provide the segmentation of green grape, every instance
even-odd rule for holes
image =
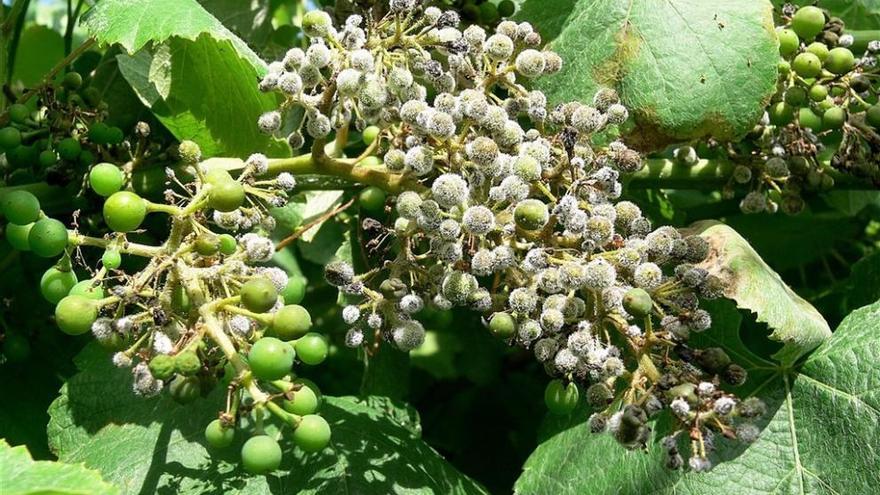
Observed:
[[[383,165],[382,159],[376,156],[368,156],[358,163],[358,166],[367,167],[379,167]]]
[[[142,198],[134,193],[126,191],[118,191],[107,198],[103,207],[103,216],[108,227],[117,232],[129,232],[138,228],[143,221],[146,215],[146,204]]]
[[[362,190],[359,196],[359,205],[365,210],[371,213],[381,213],[384,209],[386,194],[382,189],[375,186],[368,186]]]
[[[166,380],[172,377],[175,371],[175,361],[173,357],[165,354],[158,354],[153,357],[148,365],[151,373],[155,378],[162,380]]]
[[[98,66],[102,57],[102,54],[92,49],[81,54],[74,62],[73,66],[76,71],[81,74],[91,74]]]
[[[365,144],[369,146],[377,139],[381,131],[380,127],[374,126],[367,126],[362,133],[362,137]]]
[[[282,404],[285,410],[293,414],[302,415],[314,414],[320,408],[322,401],[322,395],[315,383],[307,379],[299,378],[293,381],[293,385],[300,385],[300,389],[293,391],[293,400],[284,400]]]
[[[768,112],[770,123],[777,126],[785,126],[793,120],[794,112],[793,108],[783,102],[779,102],[774,104],[769,108]]]
[[[822,116],[822,124],[825,129],[838,129],[842,128],[847,118],[847,114],[845,108],[834,106],[825,111]]]
[[[188,294],[182,285],[177,285],[172,289],[171,300],[172,307],[176,310],[184,314],[189,312],[191,308],[191,303]]]
[[[80,335],[89,332],[92,325],[98,316],[98,304],[93,300],[77,295],[68,295],[59,302],[55,309],[55,316],[56,322],[61,331],[70,335]]]
[[[103,287],[99,284],[94,286],[94,280],[85,280],[78,283],[71,288],[70,293],[72,295],[79,295],[94,300],[99,300],[105,298],[105,293]]]
[[[480,18],[480,9],[475,3],[470,2],[464,4],[461,8],[461,14],[463,18],[470,22],[479,22]]]
[[[519,203],[514,210],[514,219],[517,226],[528,231],[534,231],[542,229],[546,224],[548,220],[549,214],[546,204],[540,201],[532,199],[527,199]]]
[[[87,150],[83,150],[80,154],[78,160],[79,164],[88,167],[95,163],[95,156],[91,151]]]
[[[88,87],[84,88],[81,92],[82,99],[92,107],[96,107],[100,104],[102,100],[102,96],[100,90],[92,85]]]
[[[498,5],[498,12],[500,16],[506,18],[512,16],[515,12],[515,3],[511,0],[502,0]]]
[[[325,36],[330,28],[332,27],[332,20],[328,14],[320,10],[312,10],[303,15],[302,20],[302,30],[309,38],[319,38]]]
[[[842,47],[836,47],[829,51],[827,60],[825,62],[825,68],[830,72],[837,75],[841,75],[851,71],[855,63],[855,58],[852,52],[848,48]]]
[[[110,131],[109,126],[102,122],[96,122],[89,128],[88,135],[89,139],[95,144],[100,145],[105,145],[109,143],[110,139]]]
[[[579,392],[576,384],[572,383],[565,384],[562,380],[557,379],[551,381],[547,386],[545,390],[545,405],[551,413],[558,415],[568,415],[576,408],[579,397]]]
[[[31,249],[29,242],[29,233],[35,223],[29,223],[25,225],[21,225],[10,223],[5,226],[5,236],[10,245],[15,249],[19,251],[30,251]]]
[[[779,48],[780,54],[784,57],[789,57],[797,52],[800,44],[800,40],[795,32],[789,29],[778,29]]]
[[[41,293],[46,300],[53,304],[57,304],[66,296],[70,293],[72,289],[77,283],[77,278],[74,272],[70,270],[60,270],[54,266],[45,271],[40,280],[40,289]]]
[[[219,242],[219,249],[220,253],[226,255],[230,255],[235,253],[237,249],[237,243],[234,237],[228,234],[221,234],[218,236]]]
[[[203,256],[214,256],[220,249],[220,238],[212,233],[201,233],[196,239],[194,246],[197,253]]]
[[[124,181],[124,176],[121,170],[115,165],[108,163],[101,163],[93,166],[89,174],[89,182],[91,187],[98,195],[106,197],[111,195],[121,189]]]
[[[174,357],[175,370],[182,375],[187,376],[195,375],[201,369],[202,364],[196,352],[192,351],[185,351],[178,354]]]
[[[480,18],[483,24],[488,25],[493,25],[497,23],[500,18],[497,6],[496,5],[487,1],[483,3],[479,6],[480,12]]]
[[[326,339],[320,334],[313,332],[309,332],[295,342],[294,347],[297,355],[302,362],[309,365],[318,365],[326,359],[329,349]]]
[[[784,98],[785,103],[790,106],[794,107],[798,107],[803,106],[807,99],[807,95],[806,90],[798,86],[792,86],[785,91]]]
[[[304,277],[297,275],[289,276],[288,282],[284,289],[280,292],[286,304],[300,304],[304,298],[306,289],[306,281]]]
[[[282,451],[277,441],[266,435],[258,435],[252,437],[245,442],[241,451],[242,464],[245,470],[252,474],[265,474],[273,471],[279,468],[282,460]]]
[[[36,161],[37,163],[39,159],[39,152],[35,146],[21,145],[6,151],[7,162],[14,168],[30,170]]]
[[[80,143],[77,139],[70,137],[63,139],[55,146],[62,159],[70,161],[78,159],[82,151]]]
[[[244,307],[249,310],[258,313],[264,313],[273,307],[276,303],[278,295],[276,290],[272,282],[265,278],[260,277],[252,279],[242,285],[240,292],[241,300]]]
[[[81,87],[83,82],[82,76],[77,72],[68,72],[63,79],[62,82],[63,87],[70,90],[75,90]]]
[[[112,270],[116,269],[120,266],[122,261],[121,254],[117,249],[109,248],[105,250],[102,256],[102,263],[105,268]]]
[[[809,91],[809,97],[812,101],[817,102],[821,102],[825,100],[828,96],[828,87],[824,85],[820,84],[814,84]]]
[[[58,155],[54,150],[48,149],[43,151],[39,155],[39,163],[42,168],[46,168],[50,167],[54,165],[58,162]]]
[[[834,101],[832,98],[829,97],[817,103],[816,106],[817,113],[823,113],[829,109],[835,106]]]
[[[208,193],[209,205],[212,208],[222,212],[228,212],[233,211],[241,207],[245,199],[245,193],[244,186],[237,181],[231,179],[224,181],[219,181],[213,184]]]
[[[293,432],[293,441],[299,448],[308,453],[317,452],[326,447],[329,443],[331,435],[331,431],[328,423],[323,417],[316,415],[310,414],[302,417],[300,423]]]
[[[633,316],[641,318],[650,315],[653,309],[653,302],[651,297],[645,289],[635,288],[626,292],[622,301],[624,309]]]
[[[847,92],[848,91],[846,87],[842,85],[833,85],[830,92],[831,96],[835,97],[835,98],[844,96]]]
[[[781,76],[786,76],[790,74],[791,68],[791,63],[785,60],[780,60],[777,65],[777,68]]]
[[[870,125],[875,128],[880,128],[880,104],[875,104],[866,110],[866,122]]]
[[[791,25],[791,29],[798,34],[800,38],[807,40],[815,38],[822,30],[825,24],[825,16],[822,10],[816,7],[810,6],[806,6],[799,9],[792,18]]]
[[[829,53],[829,47],[823,43],[819,42],[814,42],[807,46],[806,51],[815,55],[819,58],[820,61],[824,63],[828,57]]]
[[[273,315],[272,328],[272,332],[274,336],[282,340],[292,340],[307,334],[312,325],[311,314],[303,307],[295,304],[284,306]]]
[[[108,144],[114,145],[122,143],[124,139],[124,134],[122,130],[118,127],[113,126],[108,129]]]
[[[792,64],[792,67],[795,72],[802,77],[807,78],[812,78],[818,76],[821,72],[822,68],[822,64],[818,57],[814,54],[805,52],[796,56]]]
[[[15,123],[20,124],[24,124],[30,116],[30,111],[27,106],[17,103],[10,106],[8,110],[10,120]]]
[[[6,127],[1,129],[0,130],[0,148],[8,151],[19,146],[21,143],[21,134],[18,129],[11,127]]]
[[[201,392],[201,384],[198,378],[193,376],[183,377],[185,376],[176,376],[171,382],[169,389],[172,399],[181,404],[187,404],[192,402],[200,396]]]
[[[29,340],[16,332],[6,332],[3,342],[3,354],[9,363],[20,363],[25,361],[30,357],[31,351],[31,346]]]
[[[501,339],[508,339],[513,336],[516,330],[516,323],[514,319],[510,314],[503,312],[498,312],[493,314],[489,323],[489,329],[492,334]]]
[[[295,353],[293,347],[278,339],[271,337],[263,337],[252,346],[248,354],[248,361],[252,372],[255,377],[262,380],[276,380],[282,378],[289,373],[293,364]]]
[[[801,127],[809,128],[815,132],[821,131],[823,126],[822,117],[813,112],[813,110],[809,108],[803,108],[799,110],[798,121]]]
[[[29,233],[28,241],[32,251],[39,256],[48,258],[60,255],[66,249],[68,242],[68,232],[63,223],[55,219],[49,218],[43,218],[35,222]]]
[[[9,222],[21,225],[29,224],[38,220],[40,212],[40,203],[36,196],[29,192],[24,190],[15,190],[4,195],[0,201],[0,210]]]
[[[216,449],[221,449],[229,447],[233,443],[235,436],[235,428],[226,428],[219,419],[215,419],[205,428],[205,439],[209,446]]]

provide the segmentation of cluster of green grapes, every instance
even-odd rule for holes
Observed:
[[[786,24],[778,28],[780,56],[778,90],[769,107],[765,118],[754,132],[751,139],[734,146],[734,159],[738,164],[733,172],[732,182],[726,192],[731,197],[734,185],[745,185],[751,190],[741,201],[741,209],[747,213],[783,211],[795,215],[804,208],[803,192],[825,190],[834,186],[834,178],[827,172],[834,170],[860,178],[880,187],[880,58],[880,40],[869,43],[867,52],[858,59],[851,50],[853,36],[845,34],[842,20],[830,17],[818,7],[808,6],[796,10],[790,6],[784,10]]]
[[[303,280],[290,279],[282,269],[264,266],[275,253],[275,245],[266,235],[275,225],[267,209],[284,204],[296,181],[289,174],[263,179],[269,161],[259,153],[249,157],[237,178],[222,168],[209,168],[200,163],[200,150],[193,142],[182,142],[178,152],[192,180],[184,184],[172,169],[166,169],[168,188],[164,203],[154,203],[127,189],[132,185],[119,168],[106,162],[92,167],[87,178],[91,190],[104,198],[102,217],[110,233],[102,237],[89,237],[42,213],[39,200],[26,190],[16,190],[0,197],[0,209],[7,220],[6,237],[16,249],[51,258],[60,256],[58,263],[43,275],[40,286],[43,296],[56,305],[54,317],[60,330],[73,336],[90,332],[98,342],[114,351],[113,364],[131,370],[133,392],[148,398],[166,391],[177,402],[188,403],[210,391],[221,380],[228,389],[227,406],[205,430],[205,439],[213,449],[231,446],[245,416],[251,416],[252,436],[242,445],[242,466],[253,474],[274,471],[281,462],[281,448],[276,439],[263,433],[264,418],[271,416],[292,430],[293,443],[308,452],[322,450],[330,440],[330,426],[318,413],[322,396],[314,383],[295,377],[294,364],[318,365],[327,357],[328,343],[322,335],[310,331],[312,323],[308,310],[298,305],[304,294]],[[130,239],[151,212],[170,216],[170,234],[161,245],[140,244]],[[78,281],[75,270],[81,247],[103,248],[100,266],[88,280]],[[122,269],[124,255],[147,258],[145,268],[131,274]]]
[[[755,439],[754,400],[742,401],[721,389],[721,383],[742,385],[747,374],[720,349],[690,349],[688,335],[710,329],[711,318],[698,301],[720,296],[722,282],[699,266],[710,249],[702,237],[682,235],[672,227],[655,228],[634,203],[620,200],[623,176],[643,168],[642,156],[618,141],[605,146],[594,145],[593,135],[628,120],[628,112],[613,89],[601,89],[589,104],[573,102],[550,107],[544,94],[522,83],[561,70],[562,58],[541,46],[541,37],[529,23],[500,22],[492,33],[474,24],[461,31],[459,13],[421,6],[413,0],[391,0],[386,16],[370,21],[353,14],[337,29],[329,15],[316,11],[305,15],[302,28],[311,41],[306,50],[294,48],[271,65],[259,88],[285,96],[281,109],[263,114],[257,123],[265,133],[284,135],[294,149],[311,140],[311,158],[317,171],[360,177],[375,184],[361,194],[362,205],[377,218],[362,220],[376,263],[359,274],[349,262],[335,261],[325,266],[325,277],[349,302],[342,311],[348,347],[373,349],[385,343],[407,352],[424,343],[423,311],[467,307],[486,315],[488,330],[509,344],[531,349],[552,377],[545,396],[549,410],[566,415],[573,411],[583,386],[594,413],[589,420],[596,431],[608,431],[626,448],[644,447],[650,432],[649,419],[663,410],[671,410],[677,428],[693,441],[689,463],[693,470],[707,470],[716,433],[749,441]],[[351,124],[363,132],[367,150],[358,158],[334,158],[325,152],[329,139],[345,144]],[[305,115],[300,129],[285,129],[283,113],[299,106]],[[683,462],[673,435],[669,466],[678,468]]]

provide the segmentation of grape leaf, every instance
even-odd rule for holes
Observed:
[[[876,29],[880,29],[880,0],[773,0],[775,5],[780,8],[786,3],[791,3],[799,6],[810,5],[815,5],[821,8],[826,9],[833,15],[843,19],[848,29],[865,30]]]
[[[779,493],[875,493],[880,479],[880,439],[875,432],[880,416],[880,346],[876,345],[880,307],[880,302],[852,313],[829,339],[796,370],[770,367],[769,363],[752,354],[740,356],[739,362],[751,372],[745,393],[756,394],[768,404],[768,414],[757,425],[763,430],[757,441],[750,445],[717,438],[717,451],[710,456],[715,468],[706,473],[671,471],[664,467],[659,439],[669,431],[668,417],[658,420],[646,453],[625,451],[606,434],[591,434],[584,420],[586,412],[579,408],[571,418],[552,420],[547,428],[556,433],[545,440],[527,461],[516,486],[517,494],[553,493],[558,494],[590,493],[598,495],[624,493],[687,494],[733,493],[740,495]],[[735,336],[727,333],[721,336],[729,345]]]
[[[273,31],[271,14],[272,6],[270,0],[253,0],[247,3],[236,0],[198,0],[200,4],[225,26],[251,45],[262,46],[268,41]]]
[[[776,272],[767,265],[743,237],[729,226],[713,221],[702,221],[694,224],[689,231],[700,235],[710,243],[709,257],[700,266],[712,274],[720,277],[725,284],[724,295],[737,303],[738,307],[749,310],[756,314],[759,322],[767,323],[773,331],[769,338],[785,343],[783,348],[773,356],[784,364],[789,365],[827,339],[830,334],[828,323],[814,307],[791,290]]]
[[[389,412],[392,403],[387,402],[377,409],[378,399],[365,402],[349,397],[326,397],[321,413],[330,423],[333,433],[330,447],[321,453],[307,455],[291,447],[288,439],[281,440],[286,452],[281,470],[269,476],[248,476],[238,465],[238,452],[246,435],[241,431],[235,445],[227,450],[209,455],[202,436],[204,428],[226,401],[223,387],[217,387],[210,395],[187,406],[178,405],[165,395],[151,399],[139,398],[132,393],[130,371],[113,367],[108,353],[91,344],[76,359],[80,372],[71,378],[50,408],[49,438],[52,449],[63,462],[83,462],[88,467],[99,470],[124,493],[166,493],[189,494],[210,492],[243,494],[288,493],[312,494],[331,493],[385,494],[392,493],[484,493],[480,486],[454,469],[414,433],[412,413],[404,411]]]
[[[516,18],[532,22],[543,37],[566,61],[560,73],[537,80],[538,88],[544,90],[552,104],[568,100],[590,102],[598,86],[614,86],[634,115],[637,128],[627,139],[635,146],[645,149],[660,149],[664,144],[707,136],[730,140],[749,131],[761,116],[775,89],[778,56],[771,5],[768,0],[726,0],[720,3],[701,0],[670,0],[659,2],[608,0],[525,0]]]
[[[17,48],[15,60],[15,65],[12,76],[12,81],[20,81],[27,87],[33,86],[40,82],[49,70],[53,68],[57,62],[64,58],[64,41],[62,36],[57,32],[45,26],[39,25],[31,25],[22,32]]]
[[[41,494],[64,495],[93,495],[116,494],[120,491],[103,480],[98,472],[81,466],[49,461],[34,461],[24,446],[11,447],[5,440],[0,439],[0,480],[2,480],[2,494],[7,495],[37,495]]]

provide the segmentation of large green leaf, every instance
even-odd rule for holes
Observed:
[[[123,493],[173,493],[184,494],[209,492],[248,494],[283,493],[317,494],[330,493],[386,494],[393,493],[483,493],[482,488],[453,468],[416,435],[411,411],[394,411],[394,405],[379,398],[362,401],[349,397],[327,397],[322,410],[333,431],[331,446],[321,453],[305,455],[284,439],[285,457],[281,470],[269,476],[247,476],[238,465],[237,452],[246,435],[240,434],[235,445],[227,451],[209,455],[202,437],[205,425],[214,418],[224,402],[224,390],[220,387],[207,397],[187,406],[179,406],[168,398],[141,399],[132,394],[130,372],[112,367],[107,354],[95,346],[90,346],[76,359],[80,372],[69,380],[50,409],[49,437],[51,446],[61,461],[82,462],[88,467],[100,470],[107,479],[121,487]]]
[[[826,321],[816,309],[792,290],[764,261],[745,239],[729,226],[713,221],[702,221],[693,225],[690,230],[701,235],[710,244],[710,253],[706,261],[699,266],[721,278],[725,285],[724,295],[736,302],[738,307],[749,310],[756,314],[758,321],[766,323],[774,331],[769,337],[784,344],[783,349],[773,356],[785,365],[791,365],[800,357],[822,343],[830,334],[830,329]]]
[[[246,3],[239,0],[198,0],[200,4],[225,26],[251,45],[262,46],[267,42],[273,31],[272,22],[272,2],[268,0],[252,0]]]
[[[24,446],[11,447],[5,440],[0,439],[0,478],[2,485],[0,492],[6,495],[105,495],[118,494],[119,490],[102,480],[98,472],[81,466],[49,461],[34,461]]]
[[[808,5],[816,5],[829,11],[832,15],[837,16],[844,20],[848,29],[880,29],[880,0],[773,0],[774,4],[780,7],[786,3],[791,3],[799,6]]]
[[[40,82],[49,70],[53,68],[64,56],[64,41],[62,36],[57,32],[43,25],[31,25],[22,32],[17,49],[12,77],[12,81],[19,81],[28,87],[33,86]]]
[[[771,3],[767,0],[726,0],[720,3],[698,0],[526,0],[517,14],[517,18],[531,22],[566,62],[561,73],[538,80],[538,85],[553,103],[568,100],[590,101],[599,86],[615,86],[635,117],[638,127],[628,139],[641,148],[656,149],[666,143],[706,136],[731,139],[748,132],[761,116],[765,105],[775,90],[777,53]]]
[[[707,473],[671,471],[664,467],[659,439],[668,432],[668,422],[663,418],[657,422],[647,452],[629,452],[620,447],[607,435],[593,435],[584,421],[586,412],[581,408],[569,419],[556,420],[547,427],[557,433],[543,442],[528,460],[515,488],[518,494],[590,494],[648,493],[708,495],[713,494],[849,494],[876,493],[880,478],[880,441],[876,429],[880,416],[880,348],[877,337],[880,306],[880,302],[852,313],[830,338],[796,370],[773,369],[760,358],[750,353],[727,332],[720,335],[727,345],[737,349],[740,355],[735,358],[750,371],[750,379],[743,391],[760,396],[768,405],[768,415],[759,425],[763,432],[755,443],[747,446],[720,438],[717,453],[710,456],[715,468]]]

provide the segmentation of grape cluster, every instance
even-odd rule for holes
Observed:
[[[734,185],[746,185],[750,191],[741,201],[741,208],[745,213],[774,212],[781,208],[784,213],[797,214],[804,208],[803,192],[831,189],[835,181],[829,171],[834,170],[860,178],[880,187],[880,61],[880,40],[870,42],[866,53],[858,59],[851,50],[853,37],[844,33],[844,22],[811,5],[797,9],[788,5],[783,12],[786,23],[778,28],[780,57],[778,89],[763,120],[753,134],[755,147],[735,149],[734,158],[738,164],[733,172],[732,181],[725,193],[732,197]],[[830,159],[830,169],[823,163]]]
[[[185,184],[172,169],[166,169],[168,187],[165,203],[155,203],[126,188],[132,186],[117,166],[105,163],[92,168],[87,177],[91,190],[104,198],[102,218],[111,232],[103,237],[89,237],[42,213],[38,199],[23,189],[4,195],[0,207],[7,220],[6,237],[15,248],[46,257],[62,256],[42,277],[40,288],[45,298],[56,305],[54,318],[61,331],[74,336],[90,332],[99,343],[115,351],[111,359],[116,366],[131,369],[133,392],[148,398],[166,391],[177,402],[186,404],[207,393],[221,380],[228,388],[227,406],[205,430],[207,444],[218,449],[231,444],[244,415],[253,414],[254,434],[244,445],[241,459],[246,470],[260,474],[278,468],[282,451],[275,439],[263,434],[263,420],[267,413],[292,429],[293,443],[308,452],[320,450],[329,443],[330,427],[317,413],[322,399],[316,384],[297,377],[292,371],[295,364],[318,365],[328,356],[328,343],[323,335],[313,332],[310,313],[299,304],[304,294],[303,280],[290,279],[282,269],[264,266],[275,252],[275,245],[266,235],[275,225],[267,209],[285,203],[296,182],[287,174],[270,179],[257,178],[269,166],[265,155],[250,156],[236,179],[223,168],[209,168],[200,163],[201,153],[196,143],[184,141],[178,147],[184,170],[192,179]],[[164,244],[150,245],[133,242],[129,236],[137,233],[148,214],[167,214],[170,218],[170,234]],[[74,270],[82,247],[103,248],[99,269],[89,279],[78,281]],[[147,257],[146,268],[128,274],[123,265],[127,256]]]
[[[509,344],[531,349],[553,378],[545,397],[551,412],[571,413],[583,387],[595,413],[590,420],[596,431],[608,431],[627,448],[644,447],[649,432],[648,419],[666,408],[695,442],[690,464],[695,470],[707,465],[713,431],[735,438],[743,402],[719,389],[721,380],[738,386],[747,374],[719,349],[695,350],[687,346],[688,335],[711,328],[710,314],[699,307],[699,298],[719,297],[722,282],[697,265],[707,257],[708,244],[699,236],[687,236],[670,227],[655,228],[635,203],[621,200],[621,177],[644,167],[641,156],[618,141],[599,147],[592,137],[628,120],[628,112],[613,89],[600,89],[589,104],[571,102],[550,107],[544,93],[529,88],[529,80],[560,71],[562,58],[541,46],[541,37],[529,23],[500,22],[492,34],[474,24],[460,31],[458,12],[419,7],[416,1],[391,0],[388,16],[369,22],[354,14],[338,29],[323,12],[309,12],[302,23],[311,43],[306,50],[293,49],[272,65],[259,87],[285,95],[281,109],[264,114],[257,123],[265,133],[284,134],[285,113],[300,107],[305,120],[285,137],[294,149],[310,140],[319,167],[375,170],[395,179],[392,202],[375,187],[364,189],[360,200],[375,217],[362,220],[369,247],[383,258],[361,273],[341,259],[325,265],[325,279],[348,299],[341,316],[349,327],[346,345],[371,349],[386,342],[405,352],[422,345],[426,334],[419,315],[426,307],[443,311],[463,306],[485,314],[489,331]],[[324,148],[331,135],[344,140],[350,124],[364,133],[367,152],[355,159],[326,157]]]

